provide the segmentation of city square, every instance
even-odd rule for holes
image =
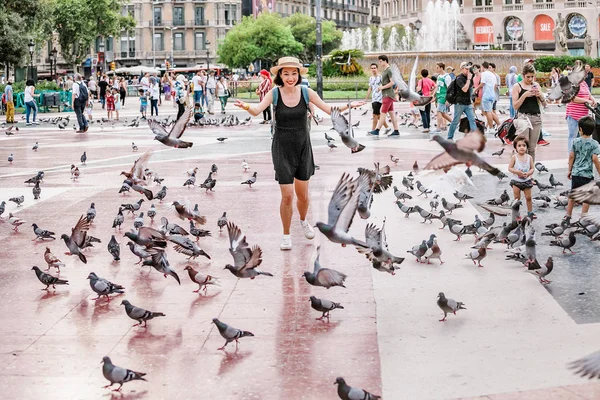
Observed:
[[[126,41],[102,34],[70,66],[58,31],[51,40],[23,39],[20,64],[1,58],[3,103],[0,130],[0,255],[5,264],[0,276],[0,387],[6,399],[258,399],[575,400],[600,398],[600,282],[597,267],[600,220],[597,178],[600,164],[597,47],[597,11],[592,5],[532,7],[538,3],[418,2],[410,5],[384,1],[348,2],[347,14],[335,15],[338,3],[318,1],[324,44],[316,53],[296,43],[274,58],[236,59],[242,29],[259,31],[294,13],[316,16],[316,5],[299,2],[148,2],[141,0],[121,4],[137,24]],[[227,20],[226,28],[174,22],[199,7],[193,18]],[[538,11],[533,19],[516,12]]]

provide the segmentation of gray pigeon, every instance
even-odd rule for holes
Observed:
[[[87,160],[87,155],[85,151],[84,151],[80,158],[81,163],[85,165]]]
[[[345,146],[351,149],[351,153],[353,154],[364,150],[365,146],[361,144],[355,139],[348,122],[344,116],[340,112],[339,108],[333,106],[330,115],[334,130],[339,134],[341,139]]]
[[[241,182],[241,184],[245,184],[249,185],[250,188],[252,188],[252,185],[256,183],[257,179],[257,172],[255,171],[252,176],[252,177],[243,182]]]
[[[425,186],[424,187],[418,179],[415,184],[416,184],[417,190],[420,192],[418,196],[425,194],[426,199],[428,197],[427,195],[433,192],[431,191],[433,190],[427,189]]]
[[[108,252],[113,256],[114,261],[119,261],[120,259],[120,246],[118,242],[116,240],[114,235],[112,235],[107,247],[108,248]]]
[[[96,214],[95,203],[92,202],[87,212],[86,217],[88,221],[88,222],[92,223],[96,216]]]
[[[195,172],[184,182],[183,186],[185,187],[187,186],[188,188],[195,185],[196,179]]]
[[[374,395],[362,389],[354,388],[346,384],[345,380],[341,377],[338,377],[334,383],[338,385],[337,391],[340,399],[345,400],[380,400],[382,396]]]
[[[402,185],[406,187],[409,190],[414,190],[414,187],[412,183],[407,177],[403,177],[402,181]]]
[[[320,245],[317,248],[317,255],[314,262],[314,267],[313,272],[306,271],[302,274],[308,283],[314,286],[321,286],[329,289],[330,287],[337,286],[345,287],[343,283],[347,276],[346,275],[335,270],[330,269],[326,268],[322,268],[319,261],[320,255]]]
[[[487,254],[487,250],[486,247],[481,247],[479,248],[474,250],[468,253],[465,258],[470,259],[473,261],[474,265],[476,265],[479,267],[483,267],[481,264],[481,260],[485,258]]]
[[[332,242],[341,244],[342,246],[351,245],[367,248],[367,244],[352,237],[348,232],[357,209],[360,192],[367,188],[370,184],[368,173],[363,170],[358,178],[352,179],[349,174],[344,173],[340,179],[334,191],[328,206],[328,219],[327,223],[318,221],[316,225],[322,234],[323,234]]]
[[[260,271],[255,268],[262,263],[262,249],[256,245],[250,248],[246,240],[246,236],[242,236],[241,230],[232,222],[227,223],[230,246],[229,250],[234,260],[234,265],[228,264],[224,267],[227,269],[238,278],[248,278],[253,279],[260,275],[273,276],[272,274]]]
[[[190,234],[182,227],[174,223],[170,223],[166,217],[161,217],[161,231],[166,235],[181,235],[186,236]]]
[[[17,207],[21,207],[25,200],[23,195],[16,197],[9,198],[9,201],[16,203]]]
[[[536,179],[534,179],[532,180],[536,183],[535,184],[540,191],[545,191],[553,188],[553,186],[547,185],[540,182]]]
[[[560,182],[556,180],[553,174],[550,174],[549,182],[552,186],[556,188],[558,186],[564,186],[563,183]]]
[[[399,201],[396,201],[396,203],[399,209],[405,214],[405,218],[408,218],[411,213],[413,213],[417,212],[417,209],[415,207],[406,205]]]
[[[227,217],[226,212],[223,212],[223,215],[219,218],[217,222],[217,226],[219,227],[219,231],[221,232],[223,227],[226,226],[227,226]]]
[[[114,218],[112,227],[114,228],[118,228],[120,231],[121,226],[124,221],[124,217],[122,212],[123,210],[120,206],[119,209],[117,216]]]
[[[177,281],[180,286],[181,284],[180,279],[178,275],[171,267],[165,253],[164,249],[152,248],[147,250],[151,255],[151,259],[142,261],[144,266],[150,266],[157,270],[158,272],[162,273],[166,279],[168,274],[173,277]]]
[[[455,191],[453,194],[455,198],[456,198],[459,200],[459,204],[462,200],[463,201],[466,203],[467,200],[471,199],[475,198],[474,197],[458,191]]]
[[[238,340],[244,337],[252,337],[255,335],[248,331],[243,331],[239,329],[234,328],[216,318],[213,318],[213,322],[217,327],[221,335],[226,341],[224,345],[217,350],[224,350],[225,348],[230,342],[235,341],[236,343],[236,350],[239,344]]]
[[[540,162],[536,162],[534,165],[535,169],[539,172],[549,172],[549,170]]]
[[[437,239],[433,238],[433,244],[429,247],[423,256],[427,262],[427,264],[430,264],[430,260],[433,259],[439,259],[441,265],[445,263],[441,260],[441,256],[442,252],[438,244]]]
[[[416,259],[419,263],[423,262],[422,258],[425,254],[426,253],[428,248],[425,240],[424,239],[420,245],[412,246],[414,247],[410,250],[406,252],[412,254],[416,257]]]
[[[121,206],[122,208],[130,213],[134,214],[141,208],[141,204],[144,202],[144,199],[140,199],[137,203],[129,204],[121,204]]]
[[[81,261],[85,264],[88,262],[84,254],[80,251],[85,247],[87,238],[87,233],[90,227],[90,223],[87,218],[82,215],[79,220],[75,227],[73,228],[70,236],[65,234],[61,235],[61,237],[64,241],[66,245],[69,250],[68,255],[74,255],[78,256]]]
[[[106,379],[110,382],[110,385],[105,386],[104,389],[110,387],[116,383],[120,385],[115,391],[120,391],[124,383],[135,380],[141,380],[145,381],[147,380],[143,377],[147,374],[119,367],[112,364],[111,360],[108,356],[104,356],[102,361],[103,365],[103,374]]]
[[[454,203],[448,202],[445,198],[441,198],[443,199],[441,200],[443,208],[447,210],[449,214],[453,214],[452,213],[455,209],[462,208],[463,208],[463,205],[459,203]]]
[[[152,257],[151,256],[151,255],[146,249],[144,246],[141,246],[130,241],[127,244],[133,254],[140,258],[136,265],[142,263],[144,259]]]
[[[422,208],[418,205],[417,204],[414,208],[424,220],[420,223],[424,223],[428,221],[432,224],[432,219],[439,219],[439,216],[432,213]]]
[[[137,233],[133,231],[124,233],[124,235],[131,240],[141,246],[144,246],[148,248],[155,247],[159,247],[163,248],[166,247],[166,242],[165,235],[161,232],[155,229],[148,227],[141,227]]]
[[[578,203],[584,203],[594,205],[600,204],[600,181],[598,182],[591,182],[587,184],[577,188],[571,191],[569,197],[574,200]]]
[[[34,200],[38,200],[40,197],[41,194],[40,181],[36,182],[34,188],[33,186],[32,191],[34,198]]]
[[[323,313],[321,317],[315,319],[318,320],[322,320],[326,317],[329,321],[329,311],[336,309],[345,309],[340,303],[335,303],[328,300],[323,299],[319,299],[314,296],[310,296],[311,307],[315,310]]]
[[[464,303],[460,302],[456,302],[454,299],[446,298],[443,292],[440,292],[438,296],[437,304],[444,313],[444,318],[438,321],[443,322],[445,321],[448,313],[452,313],[456,316],[456,311],[463,309],[467,309],[464,307]]]
[[[173,248],[179,253],[186,254],[189,258],[187,259],[194,259],[199,256],[203,256],[211,260],[211,257],[198,246],[199,245],[188,238],[182,237]]]
[[[4,201],[3,200],[0,204],[0,216],[5,212],[6,206],[6,202]]]
[[[393,188],[394,192],[394,194],[397,200],[412,199],[412,196],[411,196],[404,192],[399,190],[398,189],[395,185]]]
[[[147,213],[148,217],[151,219],[151,223],[153,223],[154,218],[156,215],[156,209],[154,204],[151,204],[151,206]]]
[[[110,300],[109,295],[116,293],[120,294],[124,293],[124,287],[120,285],[111,283],[111,282],[103,278],[99,277],[92,271],[87,277],[90,281],[90,286],[95,293],[98,294],[98,297],[91,300],[100,300],[101,296],[105,296],[109,302]]]
[[[569,368],[575,370],[575,374],[579,375],[583,377],[591,379],[596,378],[600,378],[600,352],[596,352],[573,362],[569,364]]]
[[[42,290],[48,290],[49,286],[52,286],[54,290],[56,285],[68,285],[68,280],[60,279],[44,272],[40,270],[38,266],[34,266],[30,269],[34,270],[39,281],[47,287]]]
[[[356,247],[359,252],[366,255],[367,259],[371,260],[374,268],[380,271],[389,273],[395,276],[395,269],[394,264],[400,264],[405,260],[403,258],[392,255],[389,251],[385,231],[385,218],[381,229],[378,229],[373,223],[367,224],[365,231],[365,236],[366,242],[369,248],[365,249],[361,247]],[[387,269],[384,264],[388,267]]]
[[[575,253],[570,249],[575,245],[576,241],[576,237],[574,231],[570,231],[568,237],[556,240],[550,242],[550,246],[553,246],[562,247],[563,249],[562,253],[565,254],[565,250],[569,250],[573,255]]]
[[[547,284],[552,282],[544,278],[551,273],[553,269],[553,258],[548,256],[547,262],[543,266],[539,264],[536,260],[528,265],[528,272],[538,277],[540,283]]]
[[[448,168],[454,165],[462,163],[469,165],[475,165],[485,170],[496,177],[501,171],[487,163],[477,154],[483,151],[485,147],[485,137],[479,132],[475,131],[466,135],[461,139],[455,142],[451,140],[446,139],[439,135],[433,136],[432,140],[437,142],[443,147],[445,151],[432,159],[427,165],[425,169],[431,169],[436,170]]]
[[[154,199],[158,199],[161,203],[166,196],[167,192],[167,187],[165,186],[163,186],[160,191],[159,191],[154,195]]]
[[[193,142],[187,142],[180,139],[184,132],[190,119],[193,114],[194,106],[187,108],[168,133],[159,121],[152,120],[148,120],[148,124],[150,128],[155,135],[155,139],[167,146],[177,148],[188,148],[193,146]]]
[[[125,309],[128,316],[132,319],[138,321],[138,323],[132,326],[138,326],[144,324],[143,326],[146,327],[147,325],[147,321],[152,319],[156,317],[165,316],[165,314],[161,312],[154,312],[150,311],[134,306],[127,300],[123,300],[120,305],[125,305]]]
[[[141,211],[137,217],[135,217],[134,222],[133,224],[135,229],[139,229],[139,228],[143,227],[144,223],[144,213],[142,212]]]
[[[196,237],[196,241],[198,241],[200,237],[203,237],[212,236],[210,231],[197,228],[194,224],[193,221],[190,221],[190,227],[189,232],[192,236]]]
[[[37,224],[33,223],[32,225],[34,233],[37,237],[33,240],[40,238],[38,239],[50,239],[55,240],[56,238],[52,235],[55,235],[55,233],[50,231],[39,228]]]

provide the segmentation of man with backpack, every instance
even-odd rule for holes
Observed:
[[[474,108],[471,102],[473,85],[473,74],[471,70],[471,64],[467,62],[460,63],[460,73],[449,85],[446,95],[446,101],[450,104],[454,104],[454,115],[448,131],[448,139],[452,140],[461,118],[462,114],[464,113],[468,119],[470,130],[474,132],[477,128],[475,121],[475,117]]]
[[[76,114],[79,127],[78,133],[82,133],[87,132],[89,126],[84,114],[89,98],[89,94],[88,89],[82,79],[81,74],[75,74],[75,81],[72,87],[72,107]]]

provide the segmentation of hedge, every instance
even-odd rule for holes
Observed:
[[[561,56],[557,57],[551,56],[544,56],[536,59],[534,64],[537,71],[542,72],[551,72],[553,67],[559,67],[561,71],[565,69],[567,65],[573,66],[576,60],[579,60],[585,64],[590,64],[591,67],[600,67],[600,58],[594,58],[582,56]]]

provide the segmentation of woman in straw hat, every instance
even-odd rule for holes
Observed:
[[[315,235],[311,225],[306,218],[310,202],[308,190],[309,180],[314,173],[315,168],[310,138],[310,133],[308,121],[309,106],[310,102],[326,113],[330,115],[332,107],[324,102],[314,91],[309,88],[301,89],[302,75],[307,73],[307,69],[294,57],[283,57],[278,60],[277,66],[271,68],[271,72],[275,77],[273,82],[276,86],[266,94],[259,104],[252,106],[237,99],[234,105],[247,111],[253,116],[257,116],[273,103],[273,93],[277,91],[277,100],[274,106],[274,132],[272,144],[272,156],[275,172],[275,178],[279,183],[282,197],[280,207],[280,214],[283,227],[283,238],[280,246],[280,250],[289,250],[292,246],[290,231],[294,193],[297,198],[297,208],[300,216],[300,220],[306,239],[313,239]],[[354,102],[349,105],[354,108],[361,106],[365,102]],[[341,112],[347,109],[348,104],[340,107]],[[308,95],[308,105],[305,99],[304,90]]]

